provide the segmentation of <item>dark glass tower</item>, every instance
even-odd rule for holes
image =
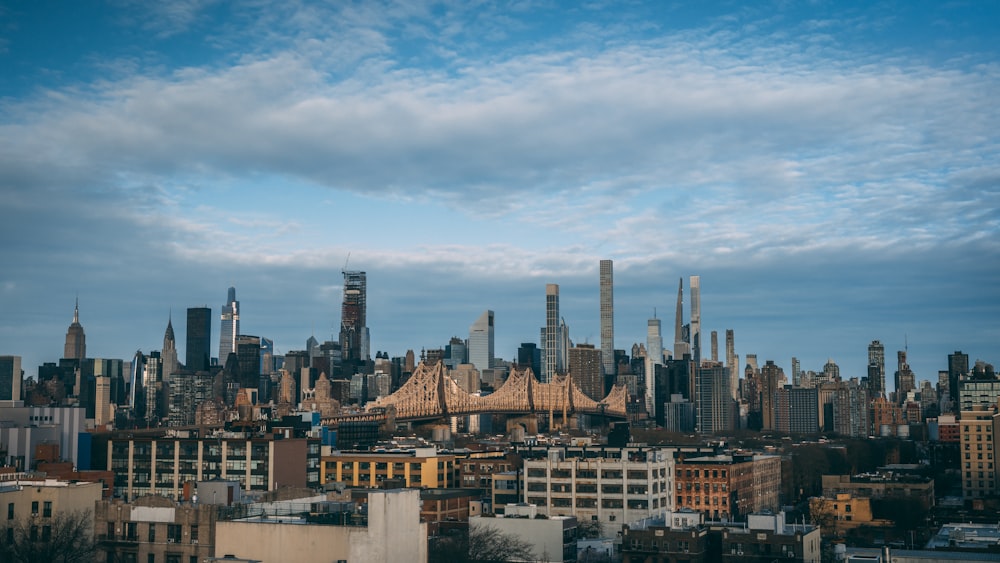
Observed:
[[[959,351],[954,352],[956,353],[948,355],[948,372],[949,394],[956,411],[958,411],[959,399],[959,383],[960,377],[969,373],[969,356]]]
[[[187,326],[185,359],[185,368],[191,371],[205,371],[209,369],[210,362],[212,309],[205,307],[187,308]]]

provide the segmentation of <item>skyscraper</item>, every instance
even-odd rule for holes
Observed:
[[[0,401],[21,401],[21,395],[23,375],[21,367],[21,356],[0,356]]]
[[[561,364],[562,352],[561,348],[562,342],[559,308],[559,284],[546,284],[546,323],[544,331],[544,354],[543,371],[541,381],[549,382],[563,367]]]
[[[735,400],[738,396],[739,382],[739,362],[735,353],[734,336],[734,329],[726,329],[726,366],[730,371],[732,395]]]
[[[884,347],[881,342],[874,339],[868,347],[868,377],[869,391],[872,398],[885,397],[885,362]]]
[[[969,373],[969,356],[959,351],[955,351],[955,354],[948,354],[948,384],[949,396],[957,412],[959,401],[959,379]]]
[[[675,318],[675,337],[673,355],[674,359],[678,360],[683,359],[684,354],[691,353],[684,335],[683,324],[683,278],[680,278],[677,298]]]
[[[655,412],[655,383],[656,365],[663,365],[663,351],[660,320],[655,317],[648,320],[647,329],[647,338],[645,366],[645,404],[647,412],[652,416]]]
[[[492,368],[494,353],[494,312],[486,309],[470,327],[468,342],[468,361],[481,372]]]
[[[711,361],[718,362],[718,333],[714,329],[711,333]]]
[[[898,366],[895,375],[895,382],[896,403],[899,404],[906,400],[907,393],[916,389],[915,380],[915,375],[912,371],[907,361],[907,350],[897,351]]]
[[[366,323],[366,273],[362,271],[342,271],[344,279],[340,337],[344,362],[356,362],[368,360],[368,331]]]
[[[204,371],[209,369],[210,364],[211,330],[211,309],[207,307],[196,307],[187,309],[186,349],[185,354],[186,359],[185,364],[186,369],[192,371]]]
[[[604,375],[616,375],[616,367],[614,356],[614,316],[613,293],[613,260],[600,260],[600,319],[602,366]]]
[[[178,372],[180,367],[176,347],[175,336],[172,324],[172,316],[169,316],[168,322],[163,341],[163,346],[161,351],[162,365],[162,380],[169,382],[172,375]]]
[[[84,330],[79,321],[78,299],[77,298],[74,310],[73,320],[67,331],[64,348],[64,358],[81,360],[86,357],[86,343]]]
[[[717,362],[708,362],[703,366],[695,367],[697,374],[697,386],[695,398],[696,407],[695,411],[698,433],[707,434],[731,431],[735,429],[735,405],[730,394],[729,370]]]
[[[601,372],[603,363],[601,359],[602,353],[590,344],[579,344],[569,350],[569,370],[572,375],[573,381],[582,392],[594,400],[599,401],[604,397],[604,386]]]
[[[236,291],[234,287],[228,287],[227,303],[222,306],[219,353],[218,355],[219,363],[224,365],[230,353],[236,352],[236,340],[239,333],[239,301],[236,300]]]
[[[760,371],[761,387],[761,400],[760,398],[763,427],[764,430],[777,430],[776,412],[775,409],[776,394],[783,375],[781,368],[772,361],[768,359]],[[754,364],[756,364],[756,357],[754,357]]]
[[[236,353],[238,362],[240,379],[239,383],[241,388],[258,388],[261,372],[261,365],[260,361],[261,353],[260,338],[256,336],[245,335],[241,335],[237,337],[234,353]]]
[[[702,352],[701,337],[700,292],[700,276],[690,276],[691,307],[690,332],[691,353],[696,367],[700,365]]]

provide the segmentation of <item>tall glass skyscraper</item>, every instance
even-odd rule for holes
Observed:
[[[484,370],[491,369],[494,356],[494,311],[486,310],[471,326],[469,331],[468,348],[469,363],[473,364],[481,374]]]
[[[884,397],[886,392],[885,381],[885,351],[884,346],[879,340],[873,340],[868,347],[868,382],[870,395],[874,398],[880,397]]]
[[[227,303],[222,307],[220,337],[219,356],[218,354],[219,363],[224,365],[230,353],[236,352],[236,341],[239,334],[239,301],[236,300],[236,291],[234,287],[228,287]]]
[[[369,352],[368,333],[366,322],[366,273],[362,271],[342,271],[344,279],[341,319],[340,341],[342,348],[342,357],[344,361],[364,361],[368,359]]]
[[[211,309],[207,307],[197,307],[187,309],[187,320],[185,362],[186,369],[192,371],[205,371],[209,369],[210,363],[211,319]]]
[[[614,355],[614,316],[613,293],[613,260],[600,260],[600,324],[602,367],[604,375],[616,375],[616,365]]]

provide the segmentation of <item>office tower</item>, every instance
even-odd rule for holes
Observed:
[[[180,367],[176,347],[175,336],[172,324],[172,318],[168,316],[168,322],[163,341],[163,345],[161,350],[162,366],[162,377],[164,381],[170,381],[171,376],[179,371]]]
[[[261,337],[260,342],[260,351],[261,373],[264,374],[270,374],[275,370],[274,359],[274,345],[272,339]]]
[[[801,370],[800,361],[796,357],[792,357],[791,361],[792,371],[792,376],[793,386],[799,387],[801,383]]]
[[[959,351],[955,351],[955,354],[948,354],[948,384],[949,396],[954,406],[959,404],[959,379],[969,373],[969,356]]]
[[[703,434],[711,434],[735,430],[735,405],[731,396],[730,371],[720,363],[705,362],[705,365],[696,365],[697,374],[695,408],[697,431]]]
[[[449,343],[445,348],[444,362],[447,368],[453,369],[462,364],[469,363],[469,347],[466,341],[456,336],[451,338]],[[471,328],[470,330],[470,338],[471,336]]]
[[[163,403],[163,396],[162,358],[160,351],[153,351],[145,359],[145,364],[142,371],[143,405],[144,411],[137,414],[137,418],[144,419],[147,426],[153,426],[166,410],[160,408]]]
[[[368,348],[368,331],[366,323],[366,273],[362,271],[342,271],[344,279],[340,339],[344,362],[359,362],[368,360],[367,352]]]
[[[915,375],[911,370],[907,361],[907,350],[897,352],[898,365],[895,374],[895,382],[896,403],[899,404],[906,400],[907,393],[915,389]]]
[[[236,341],[239,334],[239,301],[236,300],[236,291],[234,287],[228,287],[227,303],[222,306],[221,320],[220,341],[218,358],[220,364],[225,365],[229,353],[234,353],[236,350]]]
[[[760,401],[762,418],[763,430],[776,430],[775,407],[776,394],[779,387],[779,383],[783,376],[781,368],[776,365],[773,361],[768,360],[760,371],[761,389],[760,388],[761,397]],[[756,364],[756,356],[753,356],[753,363]],[[749,360],[751,355],[747,355]]]
[[[605,376],[617,374],[614,356],[614,316],[613,293],[613,260],[600,260],[600,319],[602,366]]]
[[[673,357],[678,360],[683,359],[684,355],[690,353],[690,349],[684,335],[683,318],[683,278],[680,278],[677,298],[675,318],[675,339],[673,353]]]
[[[718,333],[714,329],[711,333],[711,361],[718,362]]]
[[[84,330],[79,321],[78,299],[77,298],[74,310],[73,320],[67,331],[64,348],[64,358],[81,360],[86,357],[86,342]]]
[[[602,373],[602,351],[598,350],[591,344],[579,344],[569,350],[569,371],[573,379],[574,384],[585,394],[597,402],[604,398],[604,387]]]
[[[211,309],[207,307],[196,307],[187,309],[187,332],[186,337],[185,366],[188,371],[204,371],[209,369],[210,363],[211,319]]]
[[[530,342],[520,344],[517,353],[517,361],[518,367],[522,369],[529,366],[536,378],[540,376],[541,364],[541,351],[535,343]]]
[[[95,426],[99,428],[113,421],[113,415],[111,395],[111,378],[104,375],[95,375],[94,380],[95,384],[94,405],[94,420]]]
[[[830,358],[829,358],[823,369],[824,378],[828,381],[840,381],[840,370],[838,365]]]
[[[874,339],[868,347],[868,379],[869,389],[871,397],[876,397],[885,396],[885,362],[884,347],[881,342]]]
[[[692,356],[696,366],[700,365],[702,353],[701,337],[700,292],[700,276],[690,276],[690,282],[691,304],[690,331],[690,339]]]
[[[494,353],[494,312],[486,309],[470,327],[468,343],[468,362],[475,366],[480,372],[492,368]]]
[[[543,371],[541,379],[544,383],[550,381],[563,367],[561,363],[561,348],[562,340],[559,310],[559,286],[555,284],[546,284],[546,324],[544,330],[544,358]]]
[[[659,319],[655,317],[648,320],[647,329],[647,339],[645,365],[645,401],[646,411],[650,416],[654,415],[656,409],[655,400],[655,381],[656,365],[663,365],[663,352],[662,347],[661,324]]]
[[[734,329],[726,329],[726,366],[730,369],[731,375],[732,395],[735,400],[739,394],[739,362],[735,353],[734,336]]]
[[[0,401],[20,401],[22,390],[23,372],[21,368],[21,356],[0,356]]]
[[[260,338],[256,336],[244,335],[239,335],[236,340],[235,352],[237,357],[240,379],[239,383],[241,388],[258,388],[261,372],[260,355]]]
[[[404,371],[411,373],[415,370],[416,364],[414,351],[412,349],[408,349],[404,357]]]

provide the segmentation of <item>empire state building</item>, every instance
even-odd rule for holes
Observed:
[[[78,298],[75,305],[73,320],[68,329],[65,340],[64,353],[63,358],[82,360],[86,357],[86,346],[84,330],[79,320]]]

